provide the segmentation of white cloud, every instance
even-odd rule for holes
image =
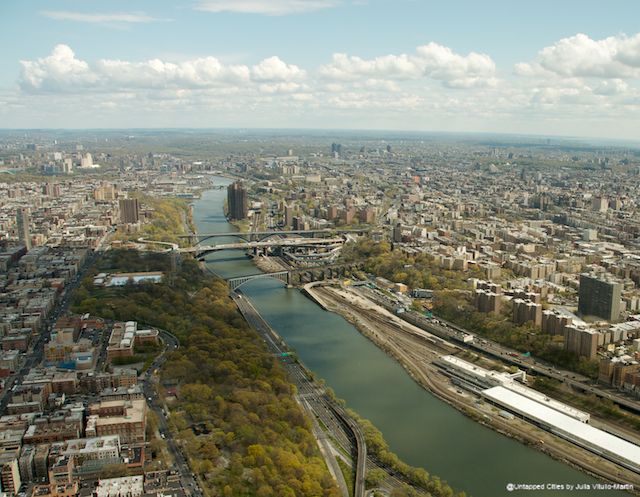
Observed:
[[[199,89],[204,88],[256,86],[261,83],[281,84],[278,86],[261,86],[268,91],[292,91],[293,84],[297,84],[306,78],[306,73],[297,66],[286,63],[277,57],[267,58],[250,68],[245,65],[227,65],[212,56],[188,60],[176,63],[156,59],[140,62],[106,59],[101,59],[91,65],[85,61],[78,59],[71,48],[66,45],[57,45],[49,56],[32,61],[21,61],[22,69],[20,84],[23,89],[30,92],[71,92],[83,90],[116,91],[123,91],[131,89]]]
[[[306,126],[373,127],[411,129],[471,130],[475,129],[516,132],[549,132],[548,122],[571,135],[583,130],[592,134],[636,133],[640,108],[640,90],[637,79],[630,77],[605,77],[600,74],[635,74],[640,68],[635,60],[639,37],[618,37],[615,50],[607,52],[600,43],[591,63],[559,73],[559,60],[586,57],[591,51],[577,48],[591,43],[578,35],[540,51],[537,61],[516,65],[516,77],[498,79],[498,71],[489,55],[474,52],[459,54],[447,47],[433,43],[417,47],[412,53],[365,58],[344,54],[335,54],[329,64],[319,67],[300,67],[274,56],[247,64],[232,64],[212,56],[195,58],[165,56],[144,61],[105,59],[94,61],[83,60],[67,45],[57,45],[48,56],[23,62],[19,82],[23,93],[0,93],[0,117],[6,126],[27,127],[50,126],[73,126],[80,119],[89,119],[95,126]]]
[[[488,55],[472,52],[465,56],[457,54],[447,47],[434,43],[417,47],[415,54],[405,54],[380,56],[372,59],[364,59],[342,53],[334,54],[331,63],[320,68],[319,73],[329,79],[346,81],[359,79],[363,77],[384,80],[401,80],[418,79],[424,77],[441,81],[445,85],[452,88],[469,88],[495,85],[497,81],[495,77],[495,63]]]
[[[225,66],[216,57],[205,57],[177,63],[166,62],[156,59],[143,62],[131,62],[116,60],[99,60],[95,65],[94,69],[103,85],[108,88],[195,88],[242,84],[249,82],[249,69],[244,65],[230,66]]]
[[[364,77],[400,79],[410,79],[419,77],[421,72],[415,60],[404,54],[397,56],[393,55],[381,56],[374,59],[367,60],[356,56],[352,56],[342,53],[337,53],[332,56],[332,62],[320,68],[320,74],[330,79],[341,80],[354,80],[364,76]]]
[[[141,12],[123,13],[87,13],[68,11],[41,11],[40,14],[51,19],[65,21],[71,21],[87,23],[109,24],[112,23],[146,23],[158,21],[162,21],[164,19],[155,18],[146,14]]]
[[[305,72],[295,65],[289,65],[276,56],[272,56],[262,61],[258,64],[252,67],[251,72],[253,79],[259,81],[288,81],[294,79],[301,79],[305,77]]]
[[[594,40],[585,34],[580,33],[573,36],[562,39],[550,46],[543,48],[534,62],[516,64],[515,69],[516,74],[524,76],[534,76],[556,75],[566,77],[625,78],[634,78],[640,76],[640,33],[630,37],[624,35],[608,37],[600,40]]]
[[[247,14],[258,14],[276,16],[311,12],[336,6],[339,2],[336,0],[201,0],[196,6],[197,10],[216,13],[227,12]]]
[[[602,95],[606,96],[619,95],[624,94],[628,92],[630,88],[629,84],[623,80],[619,79],[613,79],[601,81],[598,85],[593,88],[593,93],[597,95]]]
[[[71,48],[66,45],[60,44],[55,47],[49,56],[32,61],[21,61],[22,68],[21,85],[24,89],[50,91],[64,91],[76,89],[80,87],[92,87],[97,83],[98,79],[97,75],[93,73],[86,62],[76,58]]]
[[[268,94],[279,93],[279,94],[286,93],[292,93],[302,90],[303,86],[297,83],[293,82],[283,82],[281,83],[268,83],[262,84],[258,86],[258,90],[262,93]]]

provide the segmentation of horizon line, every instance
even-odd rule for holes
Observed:
[[[360,132],[371,133],[380,133],[426,135],[470,135],[516,137],[546,139],[579,140],[594,140],[600,142],[622,143],[640,145],[640,138],[635,139],[627,138],[611,138],[588,135],[541,134],[492,131],[448,131],[426,130],[415,130],[407,129],[399,130],[379,128],[338,128],[306,127],[239,127],[235,126],[229,127],[190,127],[186,126],[174,127],[90,127],[84,128],[62,127],[6,127],[0,126],[0,132],[15,131],[46,131],[50,132],[61,131],[87,132],[108,131],[184,131],[188,130],[195,131],[245,131],[318,132],[356,133]]]

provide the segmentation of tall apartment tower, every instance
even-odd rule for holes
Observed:
[[[285,204],[284,209],[284,223],[286,227],[292,227],[295,215],[295,208],[293,205]]]
[[[17,210],[16,220],[18,235],[20,242],[25,246],[27,250],[31,249],[30,222],[29,209],[20,207]]]
[[[227,190],[228,210],[228,217],[232,220],[241,220],[246,218],[248,213],[248,198],[247,191],[243,184],[238,181],[228,186]]]
[[[130,199],[119,199],[120,214],[120,218],[122,223],[129,224],[133,224],[139,222],[139,202],[137,198]]]
[[[581,274],[580,279],[578,309],[579,313],[586,316],[590,315],[599,317],[614,322],[618,320],[620,314],[622,283],[616,281],[605,279],[600,279],[596,275],[588,274]]]
[[[64,159],[63,168],[63,172],[66,174],[71,174],[73,170],[73,162],[72,158],[66,158]]]

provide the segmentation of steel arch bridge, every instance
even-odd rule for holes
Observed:
[[[266,273],[250,275],[242,277],[231,278],[227,280],[228,283],[231,290],[234,291],[247,282],[259,279],[272,278],[281,281],[286,285],[290,284],[290,271],[284,271],[280,272]]]

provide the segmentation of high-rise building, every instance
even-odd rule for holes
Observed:
[[[605,197],[601,196],[597,196],[592,198],[592,210],[599,212],[607,212],[609,205],[608,199]]]
[[[289,227],[293,226],[293,220],[295,216],[295,209],[293,205],[290,205],[286,204],[284,208],[284,222],[285,226]]]
[[[30,222],[29,209],[20,207],[17,210],[16,220],[18,235],[20,242],[25,246],[27,250],[31,249]]]
[[[564,350],[589,359],[595,359],[600,333],[594,330],[580,328],[574,325],[569,325],[564,328]]]
[[[393,227],[392,240],[393,242],[398,243],[402,242],[402,227],[400,223]]]
[[[326,219],[330,221],[335,220],[338,216],[338,208],[336,205],[332,205],[328,207],[327,208],[327,214]]]
[[[609,279],[600,279],[596,275],[588,274],[581,274],[580,279],[578,308],[578,312],[584,316],[596,316],[614,322],[620,318],[622,283]]]
[[[564,331],[566,327],[572,325],[573,322],[571,317],[563,314],[556,310],[544,310],[542,313],[542,332],[552,335],[565,335]]]
[[[367,207],[362,209],[359,211],[359,221],[362,223],[369,224],[374,222],[375,218],[375,210],[371,207]]]
[[[81,167],[84,168],[91,168],[94,166],[92,157],[90,153],[86,153],[81,159]]]
[[[247,191],[243,184],[238,181],[228,186],[227,190],[228,210],[228,217],[232,220],[241,220],[247,218],[248,212],[248,198]]]
[[[0,478],[3,492],[10,496],[17,494],[21,486],[21,480],[18,461],[19,449],[14,449],[12,450],[3,452],[0,456]]]
[[[356,212],[355,208],[350,206],[344,208],[341,212],[341,220],[346,224],[350,224],[353,222]]]
[[[525,300],[520,298],[514,298],[512,301],[513,306],[512,313],[512,318],[513,322],[519,325],[532,321],[535,326],[540,326],[542,322],[542,305],[529,300]]]
[[[475,302],[476,308],[479,312],[488,313],[499,313],[501,308],[502,296],[502,290],[501,285],[479,280],[476,287],[475,294]]]
[[[94,199],[100,201],[108,201],[115,200],[117,196],[117,191],[113,184],[103,184],[94,190]]]
[[[137,198],[130,199],[119,199],[120,214],[121,222],[124,223],[131,224],[139,222],[139,203]]]
[[[63,168],[63,172],[66,174],[71,174],[73,170],[73,162],[72,158],[66,158],[64,159]]]
[[[310,225],[308,221],[306,221],[304,217],[300,216],[296,216],[293,218],[293,222],[292,226],[293,230],[298,231],[298,230],[302,231],[306,231],[310,229]]]

